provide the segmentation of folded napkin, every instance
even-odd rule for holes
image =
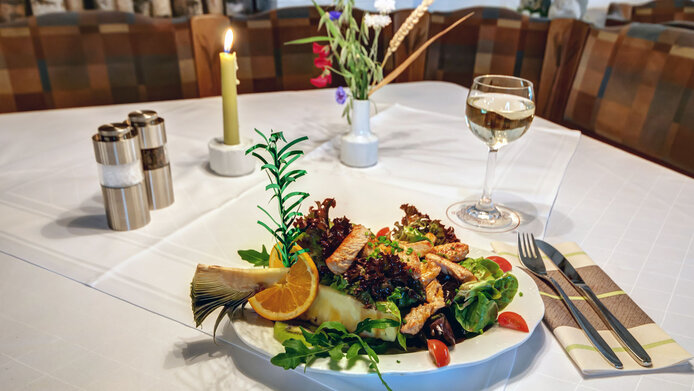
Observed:
[[[561,299],[552,287],[528,272],[537,284],[545,306],[544,322],[552,332],[565,350],[581,371],[586,374],[611,373],[660,369],[682,363],[692,358],[691,354],[678,344],[632,301],[630,297],[616,285],[612,279],[575,243],[565,243],[555,246],[570,262],[603,303],[629,330],[642,345],[652,359],[653,366],[646,369],[634,361],[591,307],[561,274],[551,260],[543,257],[548,271],[559,283],[574,303],[616,353],[624,365],[624,370],[618,370],[611,366],[600,354],[577,324]],[[493,241],[492,247],[496,253],[504,257],[515,266],[521,266],[516,245]]]

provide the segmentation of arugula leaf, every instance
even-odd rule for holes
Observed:
[[[356,342],[351,345],[346,354],[346,359],[350,360],[358,356],[359,350],[361,349],[361,345],[357,342]]]
[[[401,299],[403,294],[398,286],[393,293],[388,297],[388,301],[384,302],[380,302],[376,303],[376,308],[380,311],[394,314],[398,318],[398,322],[397,326],[401,326],[402,322],[401,312],[397,304],[392,300]],[[405,351],[407,351],[406,339],[404,335],[398,329],[398,333],[396,339],[401,348]]]
[[[374,329],[383,329],[391,327],[398,327],[401,322],[391,319],[384,318],[380,319],[372,319],[368,318],[358,323],[354,333],[359,334],[366,331],[370,331]]]
[[[407,351],[407,348],[406,339],[405,335],[400,332],[398,332],[397,339],[397,341],[400,346],[403,350]]]
[[[355,332],[349,332],[341,322],[324,322],[314,332],[301,328],[305,342],[293,338],[285,340],[282,344],[285,348],[285,352],[280,353],[271,358],[271,363],[286,369],[293,369],[302,364],[309,365],[318,357],[330,357],[333,361],[338,361],[345,357],[351,359],[357,357],[360,351],[364,351],[372,369],[376,372],[384,386],[390,391],[393,391],[384,380],[378,368],[379,359],[376,351],[357,333],[370,331],[375,328],[385,328],[400,324],[392,319],[366,319],[357,325]]]
[[[252,249],[244,250],[238,250],[237,252],[242,259],[252,264],[257,267],[263,266],[265,267],[269,266],[269,254],[266,248],[263,244],[261,252]]]
[[[340,342],[331,349],[328,352],[332,360],[337,361],[341,360],[344,356],[344,354],[342,350],[346,343]]]
[[[318,353],[316,352],[317,348],[310,349],[301,341],[294,339],[288,339],[282,344],[285,348],[285,352],[272,357],[270,361],[274,365],[282,367],[285,369],[294,369],[303,362],[305,362],[307,358]]]

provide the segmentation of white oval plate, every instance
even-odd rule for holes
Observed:
[[[417,374],[467,366],[481,363],[518,346],[527,340],[544,315],[544,306],[537,287],[529,275],[519,268],[514,268],[512,271],[519,281],[519,292],[510,304],[502,312],[511,311],[518,313],[525,319],[529,329],[529,334],[501,327],[496,324],[479,336],[460,342],[450,349],[451,362],[447,367],[437,368],[426,350],[407,353],[379,355],[379,368],[381,373],[396,374]],[[284,347],[273,337],[273,322],[258,316],[251,308],[236,312],[232,317],[232,325],[240,339],[255,350],[270,357],[284,351]],[[349,361],[344,359],[336,363],[327,358],[321,358],[314,361],[307,370],[322,372],[328,371],[336,375],[362,375],[374,373],[368,367],[368,362],[365,358]],[[471,248],[471,257],[490,256],[490,252]]]

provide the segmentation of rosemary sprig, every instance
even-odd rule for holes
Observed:
[[[287,142],[282,132],[272,132],[268,138],[256,128],[255,131],[261,136],[265,143],[258,143],[247,150],[245,154],[251,154],[263,163],[261,169],[265,171],[271,183],[264,188],[272,191],[273,195],[269,200],[277,199],[277,204],[279,219],[275,219],[266,209],[258,204],[258,208],[267,215],[276,228],[272,229],[269,225],[258,219],[258,223],[273,235],[280,245],[278,249],[283,264],[288,267],[294,264],[300,254],[306,250],[295,252],[291,251],[298,236],[302,233],[301,229],[293,226],[295,219],[302,215],[299,211],[300,203],[308,197],[308,193],[297,191],[287,192],[289,185],[307,173],[305,170],[295,169],[289,169],[290,165],[303,155],[303,151],[292,147],[303,141],[308,140],[306,136]],[[265,152],[263,157],[259,152]],[[279,143],[286,144],[280,147]]]

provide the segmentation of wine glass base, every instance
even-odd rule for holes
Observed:
[[[499,214],[492,214],[476,209],[477,201],[462,201],[453,204],[447,208],[447,216],[453,223],[463,228],[479,232],[488,233],[500,233],[510,231],[516,228],[520,225],[520,215],[511,209],[501,205],[496,205],[496,209],[498,210]]]

